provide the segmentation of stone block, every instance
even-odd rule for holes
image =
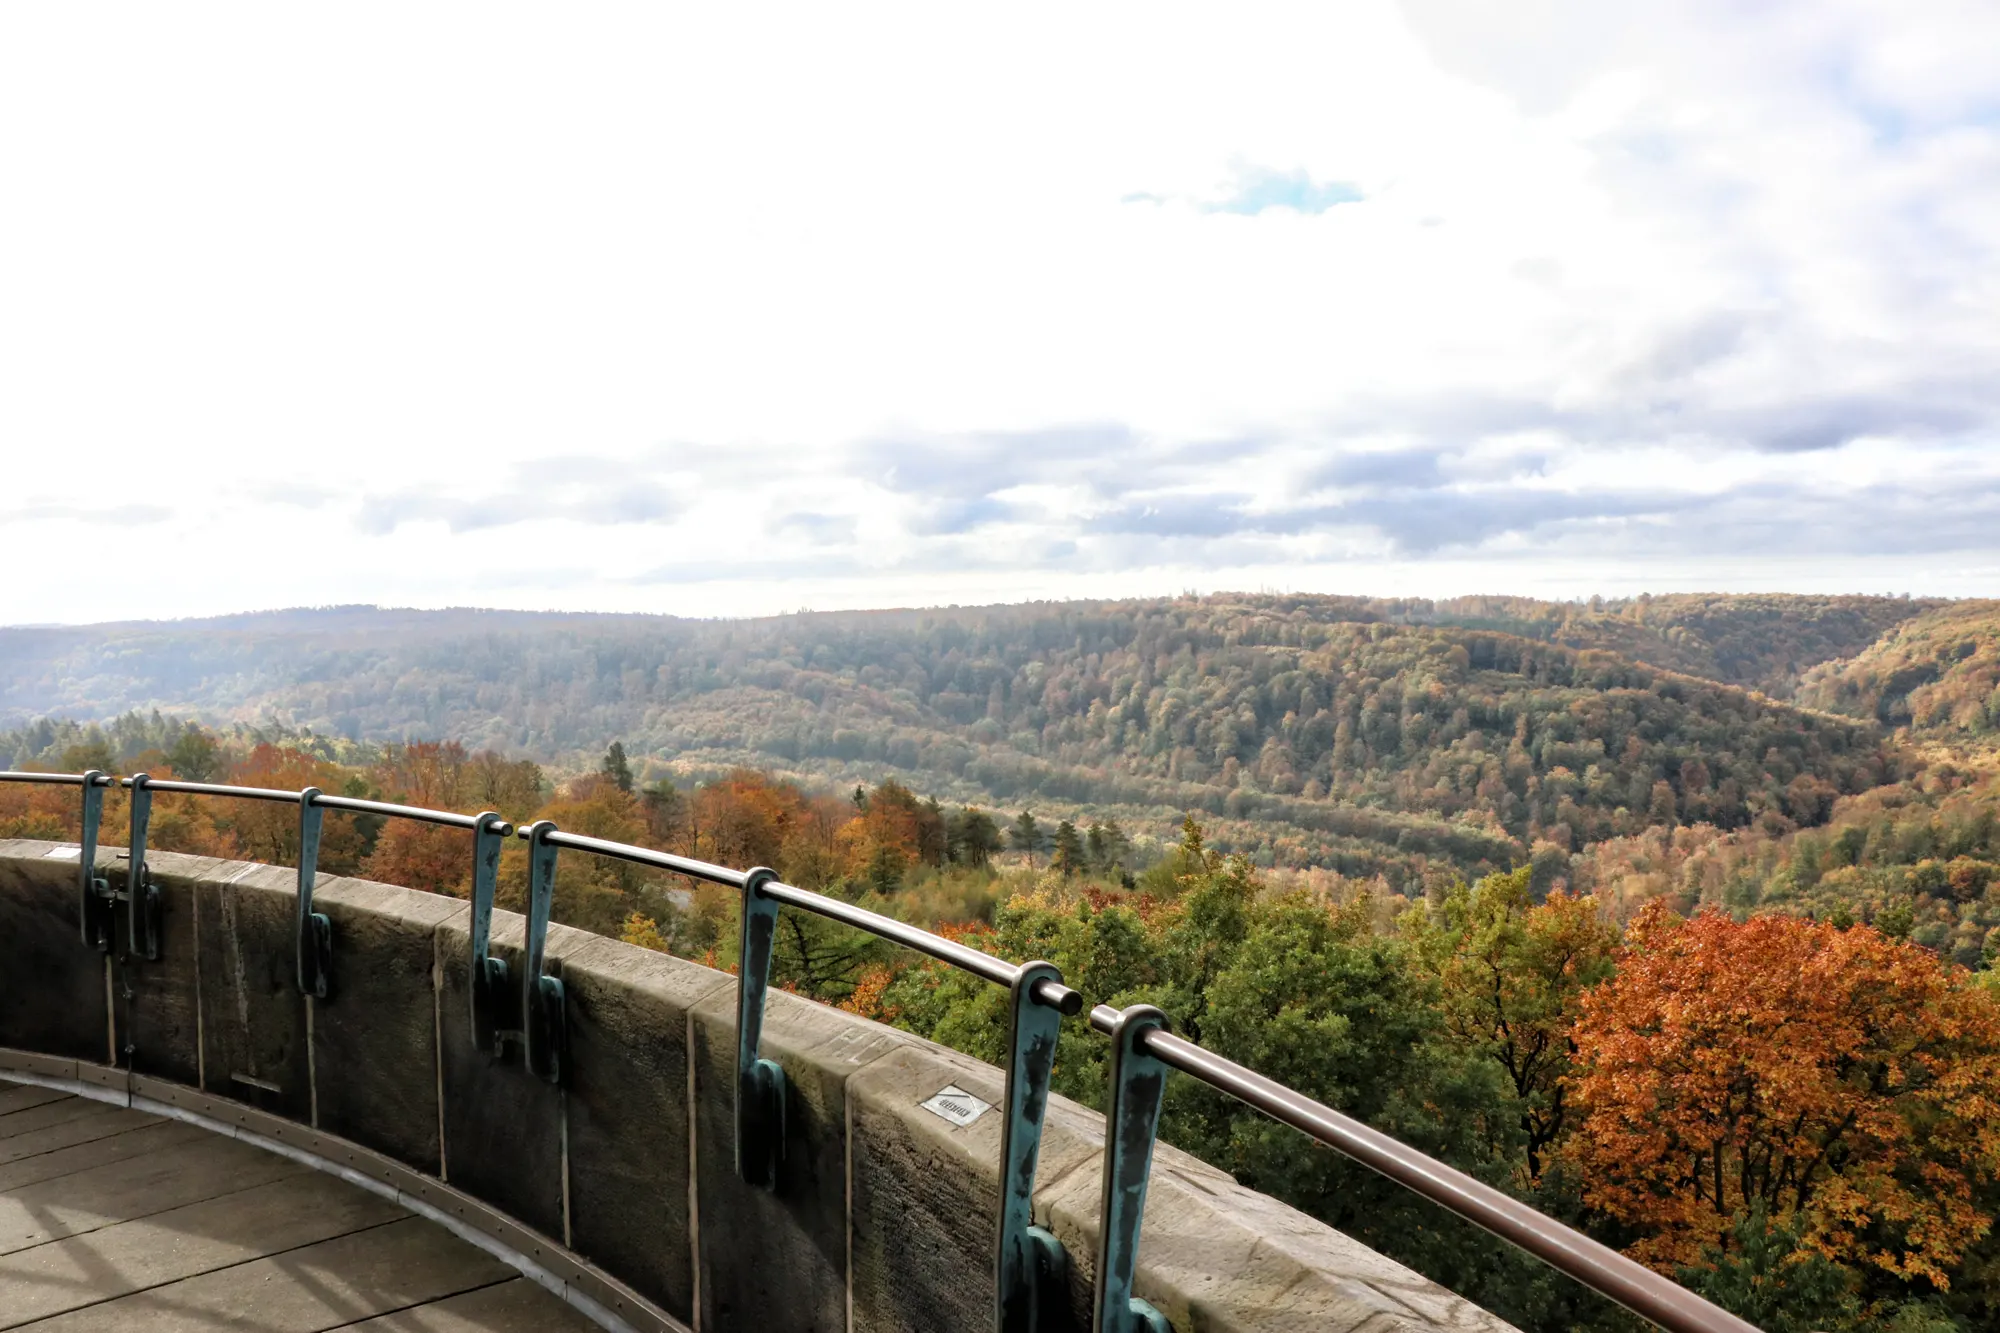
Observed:
[[[694,1295],[690,1174],[688,1011],[706,997],[735,988],[729,975],[618,941],[593,937],[562,960],[569,1007],[570,1071],[567,1088],[571,1247],[679,1319],[691,1321]]]
[[[563,1153],[565,1106],[563,1092],[527,1070],[517,1047],[498,1058],[473,1048],[470,1035],[470,912],[443,920],[434,934],[440,1022],[439,1063],[444,1112],[443,1172],[450,1184],[514,1217],[552,1240],[566,1241]],[[524,969],[525,919],[519,913],[494,911],[491,951],[509,965],[509,993],[518,996]],[[566,954],[597,938],[579,930],[552,923],[546,948],[548,974],[561,978]]]
[[[108,964],[104,955],[81,940],[77,860],[48,857],[64,844],[27,840],[0,842],[0,940],[6,943],[0,957],[0,1045],[43,1054],[93,1061],[107,1061],[113,1048],[108,1013]],[[107,875],[118,863],[110,853],[100,852],[98,864]]]
[[[1199,1329],[1206,1333],[1273,1333],[1307,1327],[1333,1333],[1424,1333],[1445,1328],[1470,1333],[1512,1333],[1505,1322],[1300,1212],[1238,1185],[1229,1175],[1163,1143],[1157,1150],[1146,1201],[1134,1294],[1158,1307],[1177,1329]],[[1100,1203],[1099,1161],[1090,1160],[1038,1197],[1037,1219],[1055,1233],[1072,1255],[1080,1313],[1088,1327],[1088,1290],[1093,1279]]]
[[[697,1219],[700,1260],[700,1327],[710,1333],[785,1329],[805,1333],[827,1333],[847,1327],[846,1082],[853,1074],[911,1038],[853,1015],[777,991],[768,996],[761,1054],[784,1067],[788,1083],[785,1154],[775,1192],[752,1188],[737,1177],[734,1159],[734,1093],[736,1078],[736,989],[732,984],[709,996],[691,1011],[695,1069]]]
[[[206,1090],[303,1122],[311,1121],[312,1095],[306,998],[297,989],[296,870],[238,862],[223,862],[196,886],[203,1059]],[[335,983],[340,979],[339,940],[335,939]]]
[[[226,863],[216,858],[154,852],[146,860],[160,901],[160,957],[156,960],[121,956],[114,968],[114,1017],[118,1029],[119,1062],[134,1072],[194,1085],[200,1082],[198,886]],[[123,944],[127,931],[125,905],[118,905],[117,939]],[[112,883],[122,888],[123,859]]]
[[[999,1166],[1005,1113],[1003,1071],[946,1048],[909,1038],[856,1074],[848,1082],[853,1333],[991,1327],[994,1315]],[[1063,1099],[1051,1099],[1036,1176],[1040,1196],[1077,1169],[1092,1169],[1098,1158],[1101,1120]],[[969,1124],[958,1125],[921,1105],[952,1085],[993,1107]]]
[[[92,1168],[144,1162],[178,1150],[182,1146],[211,1137],[205,1129],[174,1121],[159,1121],[106,1138],[40,1153],[17,1161],[0,1164],[0,1193]]]
[[[384,1153],[410,1166],[435,1175],[441,1170],[440,1107],[437,1068],[439,1027],[456,1015],[439,1013],[435,977],[437,928],[446,920],[465,917],[470,909],[462,900],[358,879],[334,878],[316,887],[313,904],[331,920],[335,942],[333,994],[313,1007],[313,1068],[319,1128]]]

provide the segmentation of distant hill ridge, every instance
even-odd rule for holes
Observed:
[[[330,607],[171,622],[0,631],[0,724],[53,715],[92,720],[152,708],[222,723],[269,720],[364,741],[440,738],[587,767],[613,738],[643,759],[694,773],[750,763],[825,784],[893,776],[952,800],[1117,811],[1144,824],[1190,808],[1210,812],[1219,842],[1273,860],[1410,876],[1430,857],[1470,867],[1519,862],[1539,843],[1572,849],[1664,819],[1815,824],[1838,796],[1881,782],[1897,765],[1871,715],[1841,719],[1781,703],[1815,667],[1857,656],[1894,628],[1952,613],[1954,604],[1886,597],[1676,595],[1611,602],[1218,595],[1203,597],[826,613],[708,622],[662,616]],[[1814,708],[1855,709],[1818,690]]]

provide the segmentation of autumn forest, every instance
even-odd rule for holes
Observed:
[[[1514,1193],[1778,1333],[1967,1333],[2000,1325],[2000,603],[1754,594],[1576,602],[1236,596],[792,616],[756,621],[336,608],[192,622],[0,630],[0,758],[11,768],[110,770],[349,794],[526,819],[780,874],[1013,958],[1048,957],[1095,1003],[1158,1003],[1187,1035]],[[1204,1088],[1175,1084],[1162,1130],[1170,1140],[1534,1330],[1622,1330],[1631,1318],[1410,1196]],[[1006,1039],[999,993],[799,913],[785,915],[775,968],[778,984],[992,1060]],[[734,963],[736,903],[724,891],[570,854],[556,881],[559,919],[725,968]],[[455,830],[336,814],[326,819],[322,869],[463,896],[470,839]],[[290,863],[298,831],[283,807],[161,794],[152,821],[156,847]],[[74,839],[73,793],[0,784],[0,838]],[[1060,1092],[1102,1106],[1103,1043],[1069,1033],[1057,1065]],[[526,866],[509,851],[502,900],[520,903]]]

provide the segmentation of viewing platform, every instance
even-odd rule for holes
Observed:
[[[585,1333],[597,1325],[510,1265],[386,1198],[301,1162],[181,1121],[115,1107],[35,1085],[0,1084],[0,1328],[66,1333],[187,1333],[215,1328],[280,1333],[338,1329],[391,1333]]]
[[[738,871],[532,825],[301,793],[160,783],[160,788],[296,804],[302,850],[296,868],[146,851],[147,778],[132,777],[130,851],[97,845],[104,775],[4,774],[4,780],[74,783],[85,801],[82,843],[0,842],[0,1328],[310,1330],[614,1329],[812,1333],[994,1329],[998,1333],[1504,1333],[1508,1324],[1414,1272],[1153,1137],[1169,1075],[1205,1082],[1490,1230],[1676,1333],[1754,1333],[1750,1326],[1572,1230],[1382,1134],[1174,1035],[1157,1009],[1089,1007],[1047,963],[1016,964],[778,881],[768,870]],[[902,1031],[767,987],[779,911],[809,911],[911,948],[1008,989],[1010,1067],[1000,1069]],[[735,975],[549,921],[561,852],[609,856],[741,889],[744,926]],[[359,808],[466,829],[473,867],[471,901],[315,871],[322,811]],[[1049,1093],[1056,1037],[1066,1019],[1109,1037],[1108,1117]],[[528,842],[528,913],[494,907],[502,842]]]

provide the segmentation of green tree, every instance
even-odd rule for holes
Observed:
[[[94,769],[107,772],[115,771],[118,767],[116,757],[108,741],[96,728],[91,727],[88,739],[69,746],[62,752],[60,763],[63,770],[70,772],[86,772]]]
[[[647,834],[656,844],[667,845],[679,837],[686,820],[687,802],[671,780],[664,778],[646,786],[640,794]]]
[[[1029,811],[1023,810],[1016,818],[1009,832],[1009,841],[1014,850],[1025,853],[1032,866],[1035,855],[1045,846],[1046,839],[1038,823]]]
[[[1073,823],[1067,819],[1059,823],[1054,837],[1051,866],[1067,878],[1086,868],[1085,854],[1082,842]]]
[[[1001,906],[987,949],[1011,958],[1047,957],[1085,994],[1112,1006],[1158,1003],[1181,1034],[1499,1185],[1513,1184],[1520,1158],[1519,1112],[1499,1066],[1451,1040],[1435,980],[1413,962],[1407,944],[1373,929],[1375,906],[1366,899],[1341,909],[1305,892],[1272,893],[1245,859],[1217,857],[1204,846],[1201,827],[1190,818],[1170,864],[1181,869],[1175,897],[1082,895],[1053,884]],[[1162,1137],[1235,1174],[1244,1183],[1306,1210],[1529,1326],[1577,1325],[1575,1301],[1529,1261],[1497,1249],[1485,1234],[1441,1215],[1406,1192],[1202,1084],[1181,1078],[1169,1082]],[[914,965],[882,987],[865,1011],[991,1061],[1004,1057],[1004,994],[936,965]],[[1065,1024],[1054,1078],[1058,1092],[1101,1108],[1107,1073],[1103,1041]]]
[[[1093,820],[1085,835],[1085,848],[1089,868],[1095,873],[1108,874],[1122,872],[1130,852],[1130,842],[1116,822],[1111,820],[1099,821]]]
[[[879,967],[891,954],[891,947],[880,939],[801,910],[787,909],[780,912],[772,959],[773,982],[822,1003],[843,1004],[851,1001],[858,983],[871,967]],[[855,891],[864,886],[848,885],[831,887],[833,895],[853,902],[862,896]],[[874,910],[882,910],[881,904],[870,904]]]
[[[976,807],[966,807],[956,812],[948,821],[948,842],[951,858],[955,863],[974,868],[983,868],[989,865],[992,855],[1002,848],[1000,829],[990,815]]]
[[[925,865],[940,866],[950,859],[950,834],[949,821],[936,797],[927,797],[917,815],[919,858]]]
[[[601,774],[613,782],[620,792],[631,793],[634,786],[634,776],[621,740],[613,740],[600,765]]]
[[[1855,1328],[1862,1314],[1852,1274],[1802,1244],[1796,1224],[1777,1224],[1761,1207],[1738,1220],[1729,1245],[1706,1249],[1703,1264],[1681,1268],[1677,1279],[1695,1293],[1755,1324],[1764,1333],[1832,1333]]]
[[[1465,1050],[1493,1060],[1505,1071],[1518,1103],[1529,1177],[1540,1178],[1547,1153],[1565,1131],[1566,1082],[1574,1050],[1569,1034],[1582,994],[1611,974],[1618,935],[1591,898],[1555,893],[1538,907],[1532,898],[1532,866],[1488,876],[1469,887],[1461,880],[1449,888],[1441,901],[1413,906],[1398,922],[1417,964],[1437,982],[1447,1030]]]
[[[213,735],[195,726],[188,726],[167,750],[168,761],[175,774],[184,780],[196,782],[210,782],[221,773],[224,761],[221,749]]]

